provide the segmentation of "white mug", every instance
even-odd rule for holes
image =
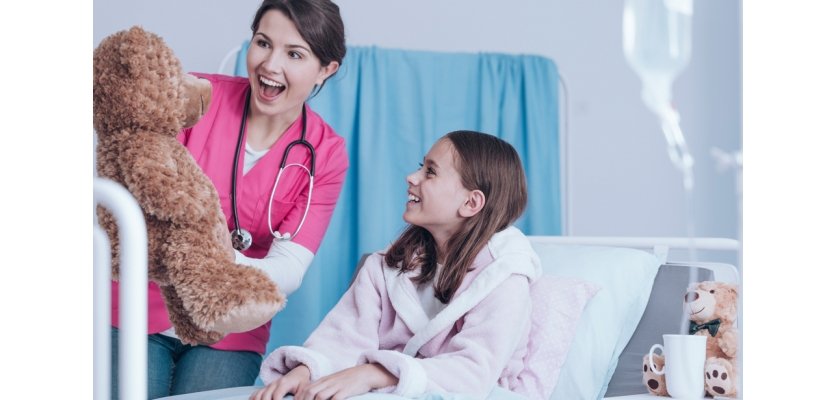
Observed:
[[[665,365],[659,372],[653,362],[649,362],[649,366],[655,374],[666,375],[666,387],[671,397],[683,399],[702,399],[704,395],[704,373],[706,354],[706,336],[674,334],[663,334],[664,345],[654,344],[649,351],[650,361],[656,348],[660,348],[665,358]]]

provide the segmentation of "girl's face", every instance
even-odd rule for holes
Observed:
[[[252,92],[250,108],[253,112],[273,116],[285,116],[289,119],[295,119],[301,110],[301,104],[308,99],[315,84],[321,84],[339,68],[336,60],[323,67],[312,51],[310,45],[304,40],[293,22],[278,10],[268,10],[263,16],[249,46],[247,57],[247,69]]]
[[[420,169],[407,176],[408,190],[408,199],[403,217],[406,222],[427,229],[439,243],[444,244],[448,238],[459,230],[465,219],[459,212],[459,208],[463,206],[467,200],[470,191],[463,186],[460,176],[454,165],[455,148],[449,140],[444,139],[435,143],[425,157]]]

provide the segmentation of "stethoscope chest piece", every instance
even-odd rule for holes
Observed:
[[[307,119],[306,107],[303,103],[301,114],[302,123],[301,132],[301,138],[288,144],[283,154],[278,172],[268,201],[267,218],[267,223],[274,238],[283,241],[292,240],[299,232],[305,220],[310,208],[314,179],[315,157],[315,150],[310,142],[306,141]],[[308,172],[309,181],[306,206],[298,226],[293,234],[288,233],[281,234],[273,230],[272,219],[272,205],[276,189],[283,171],[289,167],[299,167]],[[246,120],[248,113],[251,93],[247,91],[240,127],[233,165],[231,181],[231,200],[235,229],[230,232],[233,248],[239,251],[244,251],[251,246],[253,239],[251,233],[240,227],[237,209],[237,183],[238,163],[243,145]],[[301,145],[309,150],[310,156],[310,169],[301,164],[296,163],[286,164],[291,148],[296,145]]]
[[[231,237],[232,245],[234,249],[239,251],[243,251],[247,249],[251,246],[252,242],[252,236],[247,230],[241,229],[236,229],[231,232]]]

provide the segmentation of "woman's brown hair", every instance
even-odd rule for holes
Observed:
[[[485,204],[479,213],[465,220],[460,231],[451,236],[447,244],[444,260],[438,260],[438,250],[431,234],[421,226],[409,225],[385,254],[385,261],[388,266],[404,272],[420,268],[420,274],[413,279],[419,283],[431,282],[434,278],[439,261],[444,265],[435,285],[435,297],[445,304],[449,302],[461,284],[476,256],[494,234],[506,228],[522,214],[527,204],[526,179],[519,156],[510,144],[492,135],[471,131],[454,131],[443,136],[440,140],[449,140],[455,151],[453,156],[455,167],[461,177],[462,185],[469,190],[481,190],[485,197]]]
[[[264,0],[255,13],[251,26],[253,35],[257,32],[262,17],[268,10],[276,10],[281,12],[294,23],[302,38],[311,46],[311,50],[320,62],[321,66],[326,66],[334,61],[341,65],[347,51],[343,22],[338,5],[329,0]],[[317,94],[325,84],[317,87],[313,96]]]

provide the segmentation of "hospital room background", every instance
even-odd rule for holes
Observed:
[[[682,172],[673,163],[658,119],[641,100],[642,82],[623,54],[624,1],[368,0],[336,0],[344,19],[349,51],[341,72],[313,102],[315,108],[348,140],[351,168],[330,228],[301,288],[290,299],[287,308],[276,316],[270,345],[300,344],[346,288],[360,255],[385,247],[398,231],[405,197],[405,175],[413,169],[436,138],[453,129],[479,129],[505,137],[519,149],[529,175],[531,202],[518,227],[531,235],[720,237],[741,239],[741,56],[740,1],[730,0],[700,0],[693,2],[690,60],[672,83],[672,103],[680,115],[680,126],[693,160],[693,187],[686,191]],[[94,47],[107,35],[137,24],[162,36],[180,58],[185,71],[235,73],[238,52],[251,35],[249,25],[260,0],[94,1]],[[432,99],[407,99],[425,83],[408,81],[408,65],[433,69],[442,82],[475,79],[471,72],[487,62],[495,73],[477,77],[496,90],[483,96],[453,90],[432,92]],[[439,111],[437,104],[424,109],[426,100],[440,104],[460,98],[480,107],[494,107],[510,113],[457,122],[453,110]],[[387,114],[375,119],[357,111],[347,120],[329,116],[331,110],[354,106],[357,97]],[[704,254],[700,252],[681,255],[731,263],[743,267],[736,254]],[[347,92],[345,86],[374,78],[387,82],[361,92]],[[405,127],[419,129],[422,136],[404,137]],[[408,147],[408,158],[395,152]],[[363,151],[374,153],[375,157],[362,157]]]

